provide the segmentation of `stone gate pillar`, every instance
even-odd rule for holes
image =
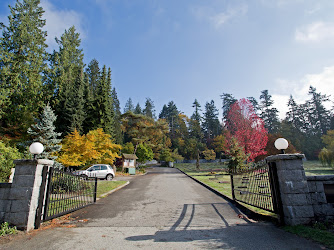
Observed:
[[[305,156],[302,154],[282,154],[278,155],[273,155],[266,158],[267,162],[276,164],[279,189],[281,198],[284,220],[285,224],[289,225],[306,224],[311,222],[314,217],[314,212],[312,204],[310,204],[309,199],[309,189],[303,166],[302,160]]]
[[[15,225],[20,229],[28,230],[34,229],[36,213],[37,208],[40,194],[40,189],[42,182],[42,172],[44,167],[51,167],[54,161],[42,159],[37,160],[15,160],[15,172],[9,196],[9,200],[5,212],[5,216],[4,220],[10,224]]]

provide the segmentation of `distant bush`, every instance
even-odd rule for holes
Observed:
[[[323,148],[319,154],[319,158],[323,166],[333,167],[334,165],[334,152],[330,150],[326,149],[328,148]]]

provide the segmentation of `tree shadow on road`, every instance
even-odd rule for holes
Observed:
[[[172,242],[177,243],[194,241],[194,244],[201,248],[212,249],[220,248],[235,249],[321,249],[312,243],[277,228],[271,223],[259,223],[250,220],[239,211],[236,207],[229,203],[204,203],[200,204],[184,204],[180,215],[172,226],[167,230],[160,230],[153,234],[140,235],[127,237],[125,240],[137,242],[143,241],[164,242]],[[212,214],[205,224],[205,215],[201,214],[196,216],[196,210],[204,205],[211,207],[217,221],[212,226]],[[223,209],[230,211],[228,213],[224,212],[225,216],[222,214]]]

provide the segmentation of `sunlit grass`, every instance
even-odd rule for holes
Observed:
[[[98,198],[102,198],[102,195],[122,185],[126,183],[126,181],[98,181],[97,190],[97,196]]]

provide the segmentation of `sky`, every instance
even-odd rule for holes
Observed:
[[[214,100],[221,117],[222,109],[221,93],[229,93],[238,98],[254,97],[259,100],[262,90],[267,89],[273,98],[275,107],[280,111],[279,117],[284,119],[287,108],[287,101],[291,94],[298,103],[305,102],[310,84],[323,94],[331,95],[334,91],[334,1],[328,0],[159,0],[41,0],[41,5],[45,11],[44,16],[46,23],[45,29],[48,33],[47,42],[50,52],[57,48],[55,37],[60,37],[66,29],[74,25],[80,34],[86,65],[94,58],[99,61],[101,68],[104,64],[112,69],[112,84],[116,89],[122,108],[130,96],[135,105],[139,102],[143,108],[147,97],[154,101],[157,116],[164,105],[173,100],[178,109],[190,117],[193,112],[192,104],[196,98],[204,109],[205,103]],[[0,0],[0,22],[7,23],[9,12],[8,4],[14,7],[16,0]],[[329,102],[326,107],[331,108],[333,103]]]

